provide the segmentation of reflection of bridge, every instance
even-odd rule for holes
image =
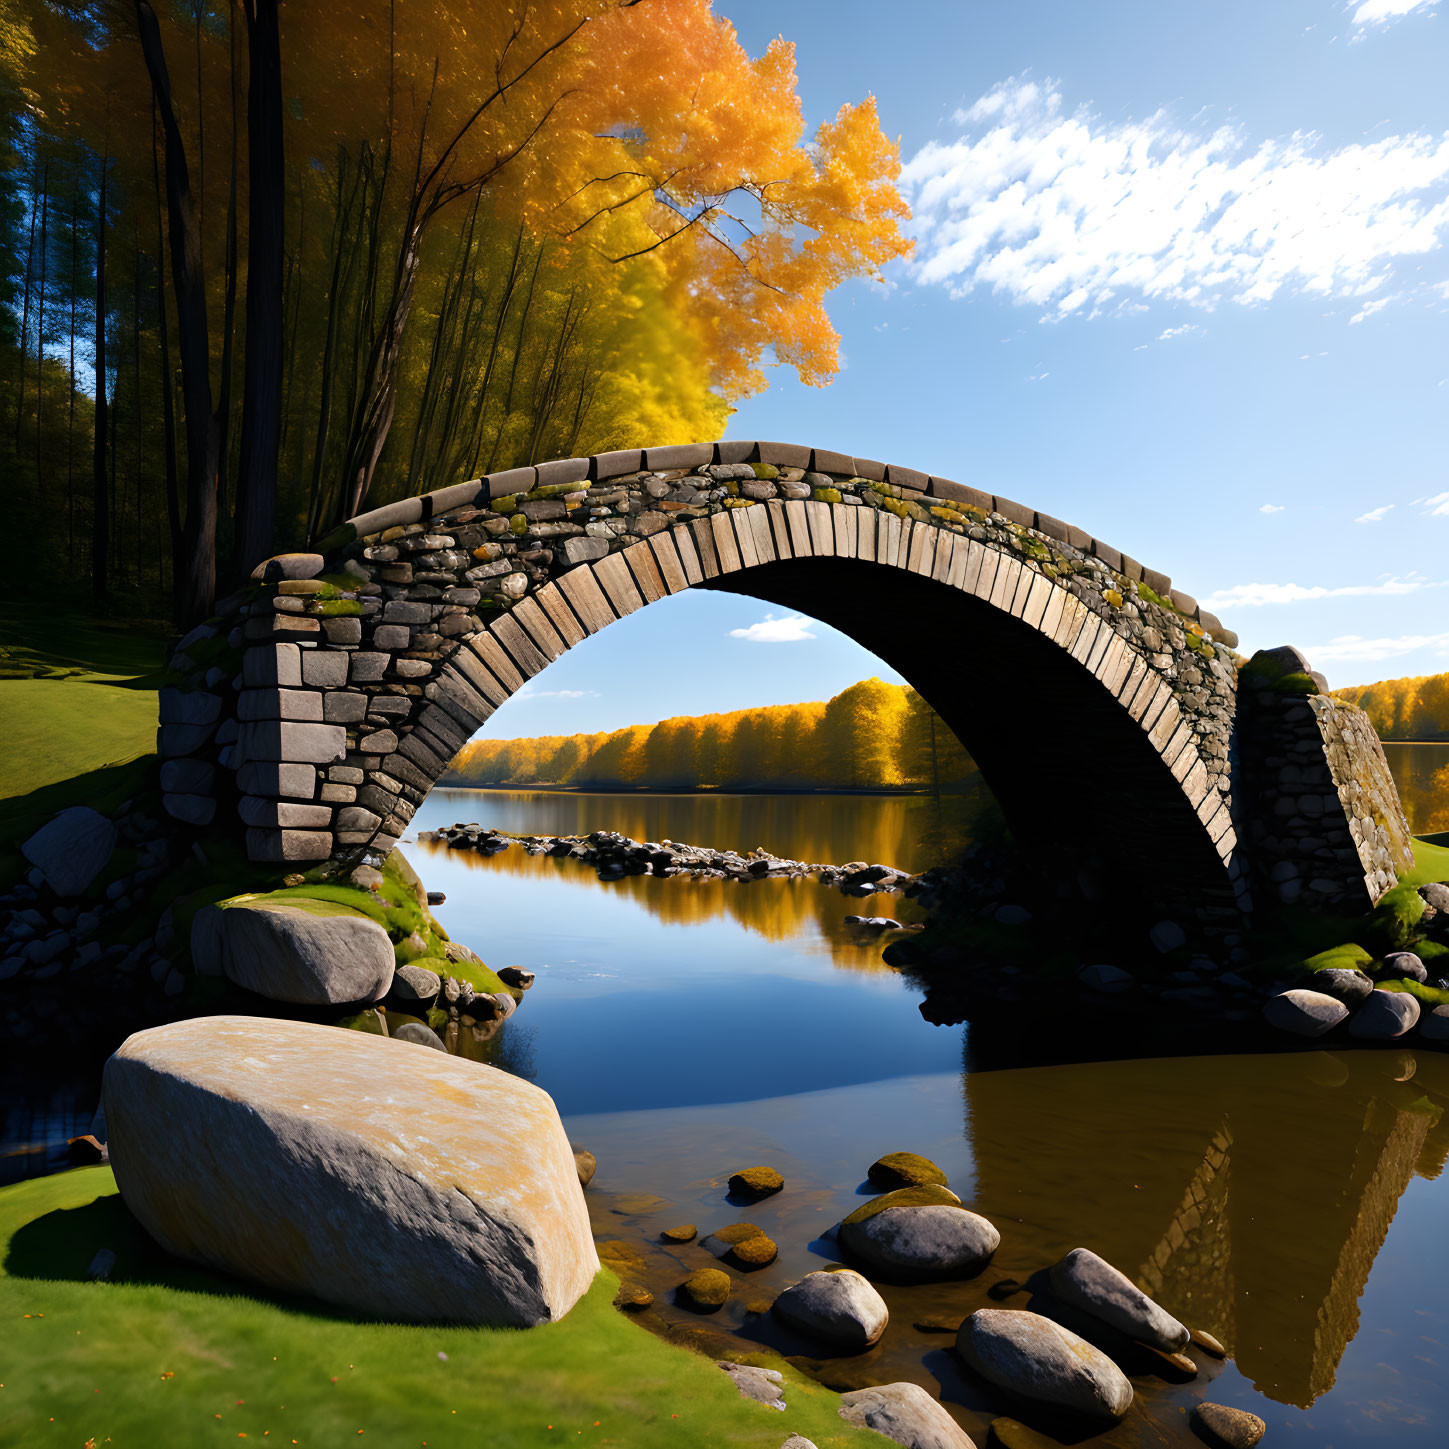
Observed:
[[[1438,1177],[1449,1151],[1449,1061],[1427,1056],[1413,1081],[1395,1081],[1393,1064],[1413,1057],[1389,1053],[1117,1062],[1043,1069],[967,1072],[963,1086],[981,1211],[1008,1210],[1047,1240],[1044,1252],[1086,1245],[1124,1268],[1177,1316],[1220,1337],[1257,1388],[1280,1402],[1307,1406],[1332,1387],[1342,1354],[1357,1332],[1359,1300],[1402,1195],[1414,1175]]]
[[[311,553],[275,558],[223,617],[187,638],[173,663],[185,688],[163,691],[160,741],[168,810],[185,821],[237,820],[254,859],[298,861],[390,848],[459,747],[515,691],[567,649],[644,605],[693,586],[733,590],[806,612],[837,626],[910,678],[968,747],[1021,842],[1061,881],[1161,897],[1217,917],[1246,902],[1245,829],[1266,866],[1288,860],[1319,897],[1359,903],[1390,885],[1407,857],[1407,831],[1376,740],[1352,707],[1272,691],[1240,718],[1233,636],[1168,579],[1076,528],[1005,499],[905,468],[784,444],[719,442],[542,463],[385,506],[345,524]]]

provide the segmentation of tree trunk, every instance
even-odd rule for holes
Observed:
[[[238,478],[234,570],[243,579],[254,565],[272,552],[275,520],[283,354],[284,183],[282,94],[277,0],[248,0],[246,7],[249,51],[248,133],[249,213],[245,371],[240,464]]]
[[[15,443],[17,458],[21,447],[27,360],[27,345],[33,271],[36,223],[36,190],[39,184],[39,159],[37,154],[32,170],[32,179],[28,201],[30,214],[29,229],[23,287],[23,297],[19,338],[19,377],[15,423]]]
[[[206,618],[214,599],[216,576],[215,552],[218,439],[210,380],[205,285],[200,263],[200,231],[195,214],[184,145],[173,109],[169,77],[158,22],[149,0],[135,0],[142,49],[166,140],[166,178],[173,285],[176,293],[183,400],[187,441],[187,501],[181,565],[177,581],[178,612],[184,625]]]
[[[183,543],[173,389],[174,389],[164,277],[166,253],[162,208],[162,191],[155,133],[155,105],[153,97],[152,156],[155,209],[157,272],[157,293],[165,479],[173,591],[183,572],[182,557]],[[173,597],[173,618],[178,622],[177,599]]]
[[[109,533],[106,454],[107,416],[106,377],[106,247],[107,173],[109,158],[104,156],[101,165],[96,234],[96,278],[94,344],[95,390],[93,453],[93,503],[91,564],[93,601],[98,605],[102,604],[108,589]]]
[[[46,160],[42,183],[42,200],[40,230],[40,270],[37,293],[37,349],[35,454],[36,464],[35,491],[38,499],[43,496],[43,475],[44,463],[42,434],[44,377],[45,305],[48,280],[48,219],[50,162]]]

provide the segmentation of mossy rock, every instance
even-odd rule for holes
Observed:
[[[608,1240],[597,1245],[597,1252],[602,1262],[622,1276],[628,1271],[640,1275],[647,1266],[647,1259],[635,1245],[623,1240]]]
[[[902,1151],[887,1154],[872,1164],[867,1173],[868,1180],[877,1188],[886,1191],[932,1184],[946,1186],[948,1177],[939,1166],[926,1157],[914,1153]]]
[[[642,1285],[630,1282],[622,1282],[613,1300],[614,1307],[626,1312],[639,1312],[650,1307],[654,1301],[654,1296],[651,1291]]]
[[[731,1281],[727,1273],[719,1269],[707,1268],[694,1273],[680,1285],[679,1292],[682,1304],[699,1312],[715,1312],[730,1298]]]
[[[1381,897],[1371,913],[1368,935],[1371,947],[1380,955],[1405,948],[1415,940],[1418,926],[1424,914],[1425,904],[1416,887],[1409,885],[1400,885],[1392,888]]]
[[[778,1255],[778,1249],[776,1243],[764,1233],[759,1233],[734,1245],[728,1256],[731,1261],[740,1267],[752,1269],[762,1267],[774,1261]]]
[[[758,1199],[778,1192],[784,1187],[784,1179],[778,1171],[766,1166],[755,1166],[732,1173],[728,1180],[729,1191],[740,1196]]]
[[[817,487],[812,490],[812,500],[835,504],[840,503],[842,495],[838,489],[833,487]]]
[[[711,1239],[728,1244],[733,1247],[757,1237],[764,1237],[764,1230],[754,1223],[742,1222],[728,1225],[710,1234]]]
[[[365,1033],[386,1036],[387,1032],[384,1020],[378,1011],[370,1009],[345,1016],[334,1024],[341,1028],[361,1031]]]
[[[337,617],[360,616],[362,612],[361,601],[352,599],[332,599],[323,601],[317,606],[322,617]]]
[[[757,479],[774,481],[779,478],[779,469],[774,465],[756,462],[750,465]]]
[[[1443,1005],[1449,1005],[1449,992],[1409,978],[1393,980],[1381,980],[1375,983],[1378,989],[1412,995],[1429,1009]]]
[[[500,514],[511,515],[517,510],[518,496],[514,494],[491,500],[490,507],[493,512]]]
[[[693,1224],[684,1224],[668,1228],[662,1231],[660,1236],[663,1241],[681,1243],[693,1241],[697,1236],[697,1226]]]
[[[518,512],[511,515],[509,520],[510,528],[515,535],[523,535],[527,530],[530,522],[524,514]]]
[[[957,1195],[941,1184],[924,1184],[888,1192],[862,1205],[845,1218],[842,1225],[857,1225],[865,1222],[877,1214],[890,1208],[939,1205],[962,1206]]]
[[[500,992],[513,995],[517,1000],[521,993],[511,991],[492,970],[483,963],[464,959],[454,960],[439,958],[428,958],[414,963],[439,973],[440,978],[452,977],[471,986],[476,994],[491,994]]]

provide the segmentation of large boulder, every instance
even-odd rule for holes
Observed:
[[[218,1015],[166,1025],[131,1035],[105,1066],[103,1090],[112,1166],[125,1203],[152,1236],[171,1252],[282,1291],[308,1293],[349,1310],[399,1320],[530,1326],[558,1319],[586,1292],[600,1266],[576,1169],[554,1102],[545,1092],[503,1071],[438,1052],[403,1053],[382,1037],[305,1023]]]
[[[939,1185],[925,1185],[885,1194],[860,1207],[841,1222],[836,1234],[843,1251],[878,1272],[901,1277],[943,1277],[968,1272],[984,1265],[1000,1243],[999,1231],[986,1219],[964,1208],[951,1190]]]
[[[383,998],[392,986],[396,954],[386,931],[368,916],[343,905],[307,898],[258,896],[203,908],[194,916],[191,935],[192,956],[198,973],[223,975],[236,984],[272,1000],[311,1005],[369,1002]]]
[[[1169,1354],[1182,1351],[1188,1344],[1191,1332],[1133,1284],[1124,1274],[1089,1249],[1076,1248],[1051,1267],[1049,1277],[1055,1296],[1133,1339]]]
[[[110,861],[117,839],[116,827],[109,819],[87,806],[75,806],[60,812],[21,846],[23,856],[39,870],[46,883],[60,897],[80,896]]]
[[[1120,1418],[1132,1404],[1133,1392],[1128,1379],[1108,1357],[1079,1336],[1047,1318],[1026,1310],[980,1309],[962,1322],[956,1341],[957,1353],[981,1376],[1006,1391],[1031,1400],[1099,1418]]]
[[[850,1270],[812,1272],[780,1294],[773,1303],[773,1311],[788,1326],[809,1337],[819,1339],[834,1347],[861,1353],[879,1340],[887,1325],[889,1316],[886,1302],[866,1278]]]
[[[840,1418],[855,1426],[870,1429],[911,1449],[975,1449],[974,1442],[935,1398],[919,1385],[909,1382],[899,1382],[842,1393],[838,1414]]]

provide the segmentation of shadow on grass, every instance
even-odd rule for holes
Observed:
[[[18,845],[59,811],[77,805],[89,805],[105,814],[145,788],[156,764],[155,754],[145,754],[47,785],[21,796],[0,799],[0,845]]]
[[[108,1249],[116,1256],[108,1281],[119,1284],[157,1287],[229,1298],[243,1297],[289,1312],[354,1324],[387,1321],[351,1313],[302,1294],[288,1294],[258,1288],[255,1284],[177,1259],[154,1241],[126,1207],[119,1193],[109,1193],[79,1207],[55,1209],[23,1225],[12,1236],[4,1263],[5,1275],[19,1279],[90,1282],[89,1268],[99,1250]]]

